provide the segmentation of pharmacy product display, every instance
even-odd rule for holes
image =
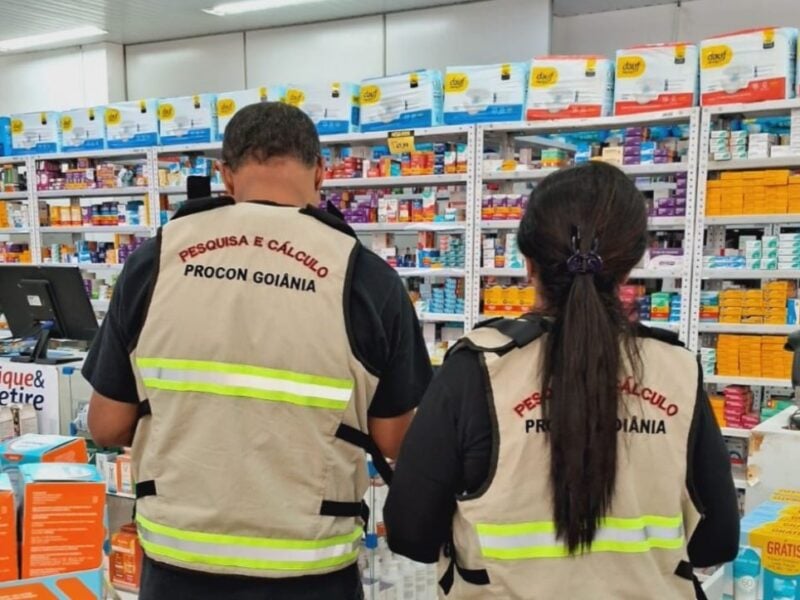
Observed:
[[[602,56],[545,56],[532,59],[526,109],[526,120],[547,120],[557,118],[579,118],[607,116],[611,114],[613,102],[614,78],[614,66],[612,61]]]

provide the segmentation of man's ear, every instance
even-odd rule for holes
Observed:
[[[235,193],[233,171],[228,164],[222,164],[222,177],[225,187],[227,195],[233,197]]]
[[[315,189],[318,193],[321,189],[323,184],[325,174],[324,162],[322,157],[318,157],[317,160],[314,177],[315,177]]]

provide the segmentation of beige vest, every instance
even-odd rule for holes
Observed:
[[[541,408],[540,360],[547,334],[502,355],[488,350],[481,353],[491,386],[491,413],[496,424],[491,480],[473,496],[459,499],[453,525],[457,563],[462,569],[487,571],[489,585],[472,585],[457,574],[450,598],[610,600],[657,598],[661,600],[695,598],[692,582],[675,574],[678,564],[687,560],[686,545],[700,518],[686,488],[688,438],[697,395],[698,377],[696,360],[685,349],[652,339],[640,338],[643,371],[639,380],[630,377],[621,382],[624,408],[620,411],[617,482],[612,509],[598,533],[591,552],[570,558],[554,535],[551,490],[549,483],[549,450]],[[467,337],[474,346],[491,349],[509,345],[511,339],[490,326],[475,330]],[[443,559],[442,569],[450,563]]]
[[[356,239],[295,208],[244,203],[216,208],[174,220],[161,229],[159,270],[143,329],[132,355],[140,399],[148,401],[150,414],[140,421],[133,444],[134,476],[138,483],[137,522],[143,549],[153,560],[198,571],[265,577],[285,577],[332,572],[356,561],[362,532],[361,521],[355,514],[368,486],[364,450],[335,437],[342,424],[366,433],[367,413],[377,382],[352,353],[346,320],[350,270],[357,247]]]

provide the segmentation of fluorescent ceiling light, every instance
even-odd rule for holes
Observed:
[[[4,40],[0,40],[0,51],[5,52],[19,50],[63,42],[76,40],[103,35],[108,32],[95,26],[86,26],[77,28]]]
[[[203,9],[204,12],[217,16],[227,16],[272,9],[324,1],[322,0],[247,0],[236,2],[230,2],[217,5],[210,9]]]

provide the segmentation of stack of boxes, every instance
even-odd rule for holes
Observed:
[[[741,130],[732,131],[726,130],[712,130],[709,150],[711,159],[716,161],[731,160],[742,160],[748,158],[748,135],[747,131]]]
[[[649,215],[653,217],[682,216],[686,215],[687,186],[688,178],[688,173],[680,173],[674,176],[675,189],[663,188],[665,189],[656,188],[653,192],[653,200],[650,206]]]
[[[528,197],[524,195],[500,195],[496,194],[482,198],[481,219],[485,221],[489,221],[520,220],[527,206]]]
[[[800,128],[800,117],[796,117],[797,122],[792,121],[792,133],[787,141],[786,136],[764,132],[750,133],[746,130],[711,130],[710,159],[717,161],[740,160],[755,160],[759,159],[800,156],[800,133],[796,133],[795,127]]]
[[[4,202],[5,207],[0,206],[0,229],[18,229],[29,227],[28,218],[28,212],[23,204],[11,202]]]
[[[722,427],[753,429],[761,420],[757,412],[753,412],[753,394],[748,386],[727,386],[723,391],[722,397],[715,397],[711,404],[718,422]],[[722,414],[719,413],[720,399],[722,406]]]
[[[483,290],[483,314],[489,317],[497,316],[508,317],[516,317],[531,311],[534,307],[536,302],[536,294],[535,289],[531,284],[519,285],[510,285],[504,286],[490,278]]]
[[[485,268],[498,268],[521,269],[525,268],[525,260],[519,248],[516,231],[503,234],[488,234],[484,235],[482,245],[483,249],[482,258],[482,266]]]
[[[346,222],[351,223],[408,223],[439,222],[448,223],[464,221],[466,212],[464,196],[457,193],[451,193],[448,201],[437,198],[435,188],[429,188],[412,198],[405,197],[399,198],[389,195],[385,196],[380,192],[372,192],[368,194],[354,194],[350,192],[342,192],[328,193],[321,198],[320,208],[324,209],[329,201],[342,213]]]
[[[541,168],[545,169],[552,168],[560,168],[566,166],[569,161],[569,156],[565,150],[552,148],[546,148],[541,150]]]
[[[700,351],[700,364],[703,375],[710,375],[712,376],[716,374],[717,353],[716,348],[702,347]]]
[[[442,234],[438,236],[438,253],[435,251],[430,254],[430,263],[428,263],[427,254],[429,248],[436,245],[433,232],[420,232],[418,235],[418,266],[423,267],[463,268],[465,263],[465,250],[463,236],[454,234]]]
[[[681,309],[681,298],[678,293],[658,292],[647,294],[643,286],[627,284],[620,287],[619,296],[621,303],[627,310],[634,311],[640,321],[676,322],[680,321]]]
[[[22,263],[27,264],[32,262],[32,256],[29,245],[26,243],[20,243],[0,242],[0,264],[11,264]]]
[[[780,379],[787,379],[791,377],[792,354],[784,350],[785,339],[781,336],[767,336],[727,335],[723,334],[718,337],[716,352],[717,362],[717,374],[726,376],[761,377]]]
[[[706,214],[710,216],[733,215],[787,214],[800,214],[800,175],[794,175],[788,170],[770,170],[766,171],[731,171],[722,173],[719,180],[711,180],[707,182]]]
[[[660,146],[650,138],[650,130],[646,127],[629,127],[622,132],[622,145],[603,148],[601,157],[603,161],[619,166],[646,164],[658,164],[672,162],[674,158],[667,147]]]
[[[780,269],[800,269],[800,233],[782,233],[778,235],[777,246],[777,267]]]
[[[708,291],[701,292],[701,301],[700,318],[701,322],[715,322],[737,324],[761,324],[778,325],[791,323],[789,307],[793,302],[796,291],[793,282],[783,281],[774,281],[766,284],[760,289],[727,289],[720,292]]]
[[[159,156],[158,182],[160,187],[185,187],[189,176],[198,176],[211,178],[211,184],[222,184],[221,164],[215,159],[203,156],[182,155],[174,156]]]
[[[134,250],[141,245],[144,239],[129,235],[116,235],[114,242],[79,241],[75,245],[63,244],[53,244],[42,248],[42,259],[44,263],[63,264],[78,264],[82,263],[101,264],[123,264]]]
[[[463,279],[449,278],[442,284],[423,284],[419,290],[423,300],[427,299],[426,308],[427,312],[433,313],[454,314],[464,315]]]
[[[745,260],[745,267],[749,269],[773,269],[780,268],[778,257],[778,237],[765,235],[760,239],[751,239],[746,236],[740,236],[740,243],[744,240]]]

